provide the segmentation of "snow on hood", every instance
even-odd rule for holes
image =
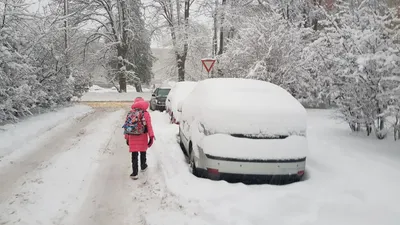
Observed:
[[[134,100],[134,104],[131,107],[131,109],[138,109],[147,110],[149,106],[149,104],[146,100],[145,102],[144,99],[140,97],[139,97]]]
[[[227,78],[215,78],[199,82],[195,89],[184,103],[183,108],[183,112],[189,112],[199,119],[200,123],[211,133],[243,134],[256,135],[274,135],[279,134],[283,135],[305,133],[307,125],[307,114],[305,109],[292,95],[282,88],[278,86],[268,82],[247,79]]]

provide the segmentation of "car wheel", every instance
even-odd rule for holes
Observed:
[[[197,177],[199,176],[198,170],[197,170],[194,158],[194,154],[191,146],[190,145],[189,162],[189,169],[192,174]]]
[[[185,156],[187,156],[187,153],[184,145],[182,140],[182,136],[180,126],[179,129],[179,144],[181,148],[181,149]]]

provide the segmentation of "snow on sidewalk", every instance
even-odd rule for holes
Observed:
[[[13,193],[8,200],[0,203],[0,224],[16,223],[19,224],[60,224],[66,215],[70,215],[75,212],[78,207],[86,197],[86,193],[94,172],[98,165],[97,160],[103,149],[108,143],[114,132],[120,127],[118,123],[125,114],[124,110],[109,113],[104,116],[94,120],[80,132],[76,139],[71,142],[71,148],[65,150],[50,161],[47,167],[40,169],[36,172],[28,174],[20,182],[21,186],[13,191]]]
[[[91,112],[92,108],[88,106],[82,105],[77,105],[65,108],[56,111],[34,116],[15,124],[11,124],[0,126],[0,159],[14,150],[20,148],[24,146],[30,146],[35,145],[36,137],[46,132],[51,131],[54,127],[67,124],[72,120],[79,117]]]
[[[400,162],[381,155],[392,154],[399,144],[388,140],[384,141],[349,134],[346,124],[340,124],[330,118],[331,111],[316,110],[309,112],[309,126],[308,137],[310,145],[310,155],[307,161],[308,180],[284,186],[229,184],[223,181],[216,182],[205,179],[198,179],[190,174],[181,150],[177,142],[178,126],[168,124],[167,114],[155,112],[152,113],[156,135],[155,151],[160,159],[160,163],[168,190],[179,202],[182,207],[180,212],[169,208],[147,215],[147,225],[215,224],[222,225],[278,224],[283,225],[385,225],[399,225],[400,217],[398,187],[400,187]],[[378,148],[386,150],[381,152]]]

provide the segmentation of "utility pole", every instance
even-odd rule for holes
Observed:
[[[69,44],[68,27],[68,14],[69,14],[68,0],[64,0],[64,15],[65,19],[64,24],[64,44],[65,50],[66,72],[66,77],[69,78],[70,76],[70,70],[69,63],[70,63],[69,56]]]

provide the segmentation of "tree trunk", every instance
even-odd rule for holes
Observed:
[[[317,31],[318,29],[318,20],[317,18],[313,18],[312,23],[313,30]],[[316,7],[320,5],[321,5],[321,0],[314,0],[314,6]]]
[[[370,123],[366,123],[366,125],[367,137],[368,135],[369,137],[372,132],[372,124]]]
[[[218,4],[219,0],[215,0],[215,9],[213,17],[213,30],[212,47],[212,57],[215,58],[218,52]],[[212,70],[211,73],[211,78],[213,78],[215,77],[214,72],[214,70]],[[210,78],[209,76],[208,78]]]
[[[123,60],[120,60],[121,58],[125,60],[127,51],[126,46],[118,46],[117,52],[118,58],[118,64],[119,82],[119,86],[120,86],[119,90],[121,93],[123,92],[127,93],[126,72],[125,64]]]
[[[215,0],[215,6],[214,19],[213,23],[214,21],[213,27],[214,25],[213,40],[213,47],[212,56],[215,57],[218,51],[218,43],[217,39],[218,33],[217,21],[218,11],[218,1],[220,0]]]
[[[69,67],[70,62],[69,55],[69,45],[68,26],[68,16],[67,18],[69,11],[68,0],[64,0],[64,14],[65,18],[64,25],[64,42],[65,60],[66,78],[69,78],[70,76],[70,65]]]
[[[178,61],[177,60],[178,68],[178,81],[184,81],[185,79],[185,68],[186,60],[188,52],[188,38],[189,38],[188,34],[189,24],[190,6],[190,2],[189,0],[185,0],[184,15],[184,21],[185,29],[184,34],[185,36],[182,55],[179,54]]]
[[[349,122],[349,125],[352,131],[355,132],[359,132],[360,130],[360,124],[356,122]]]
[[[126,13],[127,7],[125,1],[119,1],[120,5],[120,15],[121,21],[119,21],[121,33],[121,43],[119,43],[117,51],[118,57],[119,82],[120,88],[120,92],[127,92],[126,71],[127,69],[124,60],[128,59],[127,58],[128,45],[127,43],[128,33],[127,29],[128,23],[126,18],[127,16],[127,11]]]
[[[396,120],[394,126],[394,139],[396,142],[399,138],[400,140],[400,117],[398,113],[395,118],[396,118]]]
[[[137,92],[143,92],[143,91],[142,87],[141,82],[137,82],[136,84],[135,82],[135,88]]]
[[[221,14],[220,36],[220,43],[219,50],[218,54],[221,55],[223,54],[224,48],[224,25],[223,27],[224,19],[224,12],[226,9],[225,10],[226,4],[226,0],[222,0],[222,6],[223,12]]]
[[[383,110],[379,107],[379,103],[376,104],[378,104],[378,108],[377,112],[379,116],[377,118],[377,123],[375,127],[375,129],[376,137],[381,140],[385,138],[386,137],[386,133],[383,132],[385,128],[385,118],[379,114],[382,114]]]
[[[6,0],[4,4],[4,10],[2,18],[2,23],[1,27],[2,29],[5,25],[6,21],[6,17],[8,4],[8,0]]]
[[[223,27],[224,19],[224,13],[226,5],[226,0],[222,0],[222,10],[221,15],[220,32],[220,37],[219,50],[218,55],[222,55],[224,51],[224,25]],[[223,73],[221,69],[217,69],[219,78],[220,77],[223,77]],[[219,62],[217,59],[217,63]]]
[[[185,81],[185,65],[186,57],[184,57],[179,54],[176,55],[176,56],[178,71],[178,79],[179,83],[181,81]]]

